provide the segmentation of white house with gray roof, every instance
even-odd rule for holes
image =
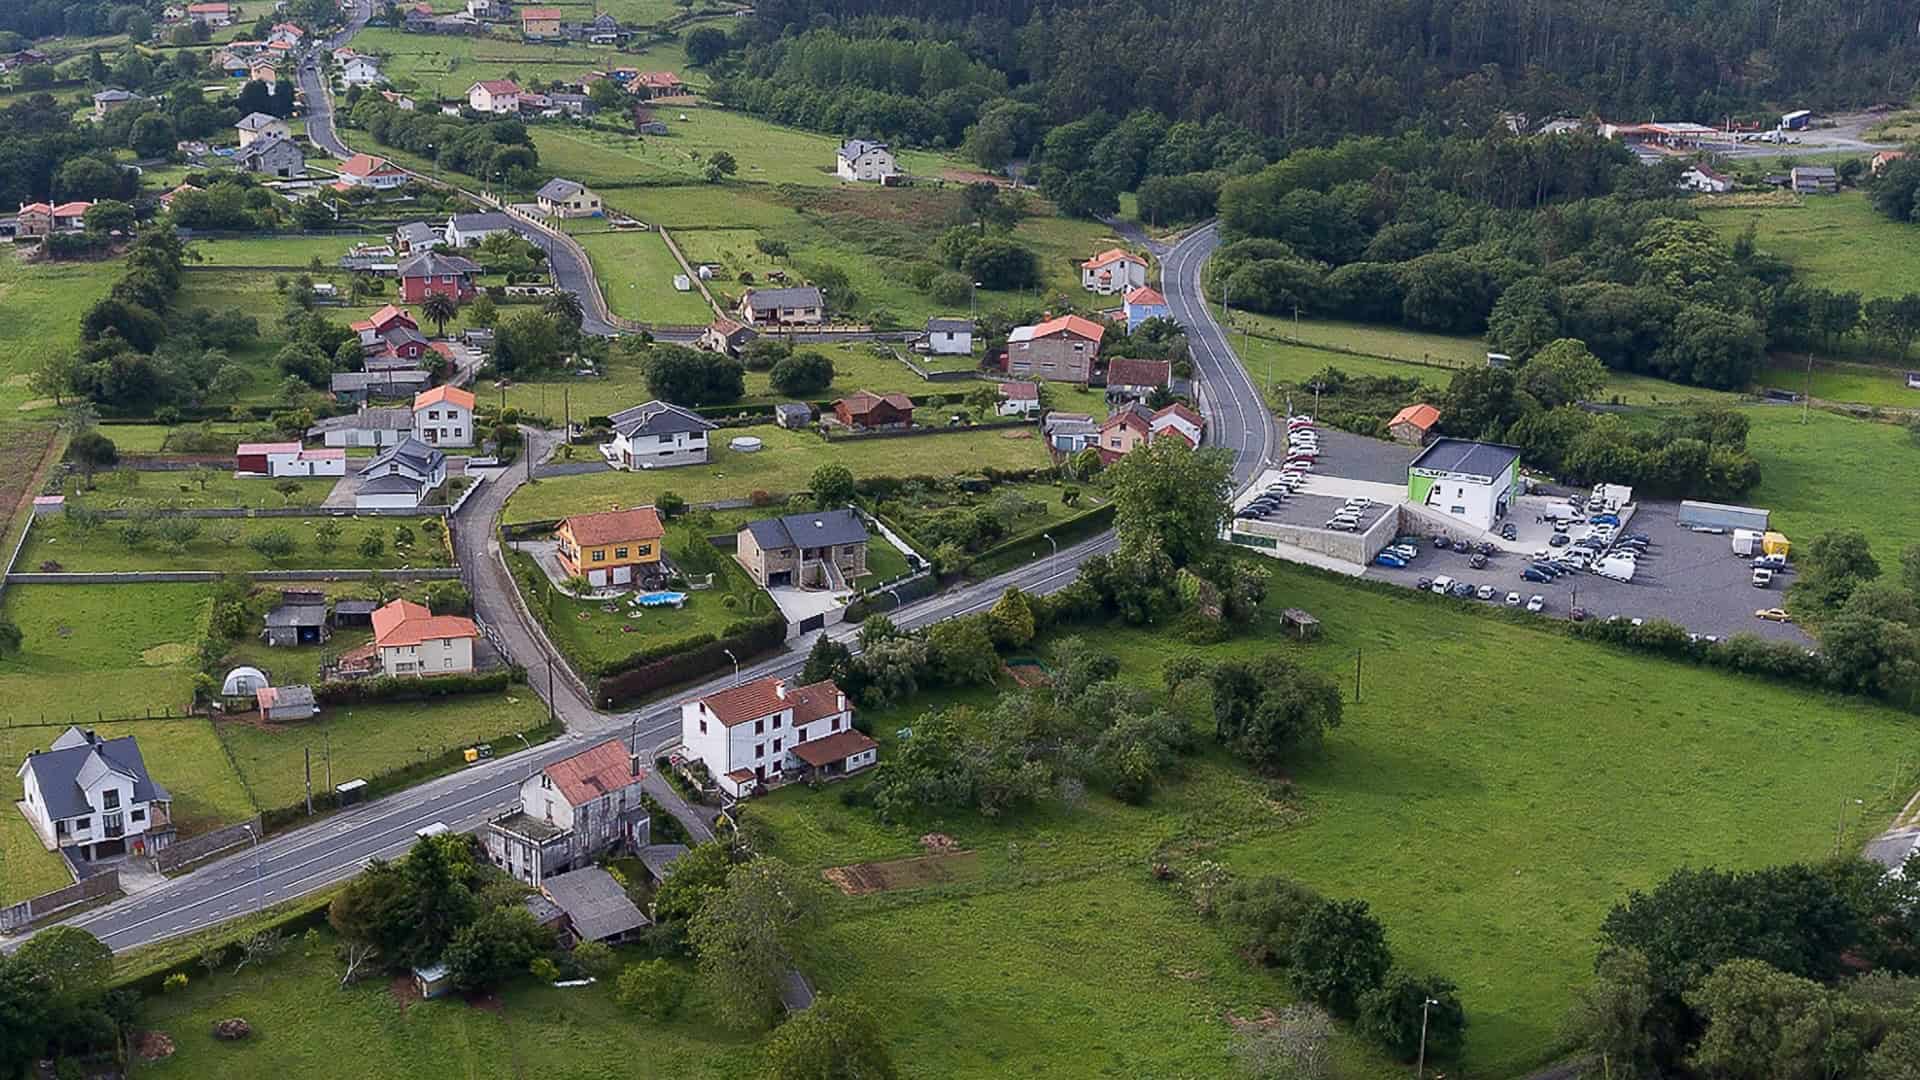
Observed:
[[[168,846],[175,836],[170,813],[171,794],[149,776],[135,737],[102,738],[92,730],[70,727],[44,751],[31,752],[17,770],[26,792],[20,806],[43,841],[87,861],[125,854],[146,854]]]
[[[451,215],[443,233],[445,243],[451,248],[463,248],[476,246],[491,235],[512,232],[512,219],[507,213],[500,211],[490,211],[480,213]]]
[[[244,117],[235,124],[240,147],[245,148],[257,139],[271,137],[290,138],[292,133],[289,123],[285,120],[265,113],[253,112]]]
[[[357,509],[410,509],[419,506],[428,494],[446,482],[446,458],[441,451],[410,435],[371,460],[358,474],[360,482],[355,495]]]
[[[536,194],[536,201],[542,212],[550,216],[565,218],[600,216],[604,209],[601,198],[581,183],[562,178],[555,178],[548,181]]]
[[[601,451],[615,469],[638,470],[707,463],[709,447],[708,434],[716,425],[688,409],[661,401],[655,400],[615,413],[609,418],[614,435]]]
[[[895,159],[887,143],[860,139],[850,139],[840,145],[836,159],[836,173],[843,180],[857,182],[883,182],[899,174]]]
[[[753,326],[780,325],[817,325],[825,322],[823,294],[819,288],[810,286],[747,290],[739,305],[739,313],[745,322]]]
[[[971,319],[936,317],[927,319],[924,343],[927,351],[933,355],[970,355],[973,349],[974,324]]]

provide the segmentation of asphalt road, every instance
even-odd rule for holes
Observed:
[[[528,669],[534,690],[547,698],[569,733],[550,743],[500,757],[333,816],[322,822],[228,854],[162,885],[71,919],[119,951],[203,928],[271,904],[317,890],[353,875],[372,857],[391,858],[403,852],[423,826],[437,822],[468,831],[510,807],[518,784],[533,771],[610,736],[628,737],[650,761],[654,749],[677,738],[680,705],[736,682],[732,673],[636,710],[609,714],[594,710],[578,686],[547,663],[554,654],[538,627],[518,608],[520,601],[499,553],[496,522],[507,497],[526,478],[524,467],[490,478],[464,505],[454,521],[455,544],[481,621],[491,628],[496,645]],[[1273,428],[1253,386],[1206,309],[1200,286],[1200,271],[1217,242],[1212,228],[1191,234],[1163,253],[1163,291],[1193,345],[1197,389],[1212,443],[1234,450],[1236,489],[1256,475],[1272,446]],[[1010,586],[1042,594],[1070,584],[1084,559],[1113,548],[1110,532],[1061,550],[1046,559],[900,608],[892,614],[897,624],[911,628],[986,609]],[[812,640],[802,639],[791,650],[740,669],[738,679],[797,674]],[[650,772],[647,788],[697,835],[709,835],[703,812],[687,806],[664,781]],[[557,436],[531,431],[529,458],[547,457]],[[310,132],[317,112],[322,120],[315,142],[336,138],[323,110],[309,112]],[[842,626],[833,635],[850,643],[857,628]]]

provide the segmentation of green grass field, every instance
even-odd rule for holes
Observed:
[[[306,268],[312,258],[319,257],[327,269],[346,277],[337,268],[337,260],[355,244],[386,242],[387,236],[339,234],[324,236],[274,236],[202,239],[194,241],[188,248],[205,260],[202,265],[254,267],[283,266]]]
[[[289,498],[273,489],[277,481],[262,477],[240,478],[229,472],[215,473],[203,487],[191,473],[146,472],[124,468],[96,475],[94,489],[86,490],[78,477],[69,477],[63,486],[66,495],[96,509],[128,509],[145,506],[187,509],[208,508],[277,508],[287,506],[318,506],[337,482],[337,478],[318,477],[296,478],[301,489]]]
[[[847,465],[856,476],[948,476],[988,467],[1007,469],[1045,465],[1048,457],[1034,430],[1008,429],[916,437],[870,439],[825,443],[816,435],[768,426],[728,429],[712,442],[709,464],[639,473],[608,472],[539,480],[520,488],[509,501],[502,520],[510,523],[561,518],[570,514],[652,503],[662,491],[672,491],[693,503],[743,497],[754,491],[788,495],[804,489],[815,469],[830,462]],[[764,449],[745,455],[728,449],[725,440],[745,434],[763,439]]]
[[[265,727],[242,721],[219,721],[216,731],[263,809],[292,805],[304,796],[306,752],[313,752],[315,793],[324,792],[324,752],[330,744],[334,784],[371,776],[481,742],[492,742],[501,753],[521,746],[512,734],[544,726],[548,708],[528,687],[515,685],[503,694],[473,695],[419,702],[395,702],[328,708],[313,720]]]
[[[186,452],[169,441],[179,434],[193,434],[199,432],[200,424],[184,424],[173,427],[148,423],[114,423],[100,425],[98,429],[115,443],[117,449],[121,454],[134,453],[158,454],[167,451]],[[211,426],[212,432],[229,441],[220,452],[230,452],[239,442],[249,440],[254,426],[228,423],[216,423]]]
[[[1759,380],[1762,385],[1803,392],[1809,389],[1814,397],[1823,400],[1912,409],[1920,407],[1920,391],[1907,388],[1904,368],[1851,363],[1814,361],[1810,378],[1804,357],[1798,361],[1785,357],[1776,357],[1772,365],[1763,371]]]
[[[652,323],[678,325],[704,325],[712,320],[714,313],[696,287],[684,292],[676,290],[673,283],[682,270],[657,231],[624,231],[580,236],[579,243],[587,251],[608,303],[617,316]]]
[[[1756,406],[1744,410],[1752,422],[1747,445],[1761,465],[1762,483],[1738,501],[1773,510],[1773,525],[1800,544],[1825,530],[1853,525],[1865,531],[1883,568],[1893,572],[1901,548],[1920,539],[1920,500],[1898,494],[1909,489],[1908,479],[1920,465],[1920,447],[1902,427],[1811,411],[1802,425],[1802,409],[1785,406]]]
[[[7,804],[0,807],[0,904],[9,904],[69,885],[74,880],[62,857],[45,849],[32,826],[12,803],[21,793],[16,783],[8,786]],[[48,741],[57,736],[58,732],[48,732]]]
[[[1188,652],[1218,657],[1284,650],[1340,681],[1348,707],[1323,756],[1294,770],[1300,809],[1270,802],[1257,779],[1210,748],[1143,808],[1102,797],[991,821],[963,814],[891,827],[841,803],[837,792],[787,789],[757,804],[778,855],[813,868],[917,853],[917,836],[935,826],[978,854],[979,872],[961,885],[849,900],[814,956],[822,990],[856,995],[895,1018],[921,1014],[931,999],[959,1002],[936,1013],[967,1039],[917,1024],[892,1024],[901,1054],[926,1075],[1060,1075],[1088,1071],[1072,1053],[1131,1053],[1135,1075],[1217,1074],[1227,1039],[1222,1013],[1282,1003],[1280,980],[1251,974],[1146,874],[1154,857],[1224,859],[1240,873],[1286,872],[1333,896],[1358,896],[1373,905],[1401,962],[1457,980],[1471,1017],[1463,1076],[1519,1076],[1545,1059],[1571,990],[1589,973],[1596,927],[1610,904],[1682,865],[1744,867],[1825,855],[1833,845],[1837,800],[1863,798],[1868,810],[1849,822],[1849,846],[1876,832],[1920,781],[1920,755],[1907,747],[1905,717],[1861,702],[1730,676],[1581,643],[1545,626],[1469,612],[1403,592],[1366,590],[1290,564],[1260,563],[1273,572],[1266,620],[1284,605],[1310,609],[1327,625],[1318,645],[1285,644],[1272,620],[1226,645],[1195,649],[1160,631],[1104,627],[1088,635],[1120,655],[1125,676],[1156,690],[1163,663]],[[885,756],[897,730],[934,702],[924,698],[871,718]],[[1001,1023],[1108,1032],[1108,1038],[1024,1039]],[[1206,689],[1196,685],[1179,707],[1207,731]],[[1156,1026],[1171,997],[1186,1022],[1175,1030]],[[1362,657],[1362,699],[1353,702],[1354,657]],[[1462,677],[1475,669],[1510,672],[1500,679]],[[1018,1016],[1002,1013],[1018,985]],[[1378,1061],[1351,1075],[1386,1075]]]
[[[1836,196],[1804,199],[1800,206],[1759,209],[1705,210],[1700,216],[1730,242],[1752,222],[1756,223],[1756,248],[1790,262],[1801,280],[1819,287],[1859,291],[1863,297],[1895,296],[1920,290],[1920,256],[1916,256],[1915,227],[1892,221],[1875,212],[1864,193],[1848,192]]]
[[[130,546],[121,534],[121,522],[104,522],[89,533],[81,533],[62,516],[52,515],[37,520],[19,564],[22,569],[36,569],[44,562],[57,562],[62,570],[80,572],[147,570],[215,570],[235,572],[280,569],[382,569],[447,566],[452,560],[444,542],[422,534],[417,522],[402,522],[414,536],[410,545],[403,549],[396,545],[394,519],[345,517],[310,518],[198,519],[202,534],[175,552],[157,538],[147,538],[137,547]],[[270,560],[249,547],[251,540],[277,529],[284,529],[296,540],[296,551],[279,561]],[[318,546],[316,529],[323,520],[339,526],[335,549],[323,553]],[[383,545],[379,555],[368,557],[358,547],[368,536],[378,537]]]
[[[195,585],[145,584],[138,585],[12,586],[0,600],[0,610],[23,630],[22,652],[0,660],[0,723],[61,722],[160,714],[167,708],[183,713],[191,698],[190,668],[193,651],[204,634],[208,610],[207,592]]]
[[[8,316],[0,321],[0,410],[27,410],[51,406],[53,402],[36,400],[27,384],[30,373],[48,353],[70,351],[79,344],[81,317],[90,306],[105,295],[122,271],[120,261],[23,263],[14,252],[0,253],[0,307]]]
[[[605,602],[576,600],[553,590],[530,556],[516,552],[510,556],[510,563],[527,605],[546,611],[550,636],[577,671],[587,674],[604,664],[629,657],[640,650],[701,633],[723,636],[724,628],[754,612],[764,616],[775,610],[770,598],[748,580],[742,570],[716,578],[714,589],[690,591],[682,608],[635,608],[626,603],[616,603],[614,612],[605,611]],[[539,583],[533,588],[526,587],[529,576]],[[734,607],[726,606],[725,597],[734,597]]]
[[[682,71],[686,64],[684,51],[676,42],[664,43],[637,53],[621,52],[611,47],[580,44],[537,45],[503,38],[408,34],[396,29],[370,27],[355,35],[354,48],[386,57],[381,67],[397,86],[411,86],[438,99],[465,98],[467,90],[475,81],[515,77],[523,84],[576,80],[587,72],[619,66]]]

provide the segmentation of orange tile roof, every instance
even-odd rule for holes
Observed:
[[[1120,248],[1113,248],[1103,252],[1081,264],[1084,269],[1098,269],[1113,262],[1125,260],[1145,265],[1145,260],[1139,256]]]
[[[365,177],[384,172],[399,171],[385,159],[361,153],[356,153],[340,166],[341,174]]]
[[[372,612],[371,618],[375,634],[375,644],[382,648],[417,645],[430,639],[475,638],[480,635],[473,621],[460,616],[435,616],[425,606],[403,600],[396,600]]]
[[[442,403],[448,403],[470,410],[474,408],[476,400],[475,395],[469,391],[449,385],[441,385],[419,393],[414,400],[414,410]]]
[[[52,208],[53,215],[57,217],[84,215],[94,204],[88,201],[71,201]]]
[[[1125,297],[1125,303],[1130,305],[1153,306],[1167,306],[1167,301],[1163,294],[1150,287],[1142,286],[1131,290]]]
[[[852,755],[875,748],[878,744],[867,735],[856,730],[849,728],[820,739],[811,740],[792,747],[792,752],[807,764],[817,768],[841,762]]]
[[[1181,418],[1198,427],[1204,427],[1205,422],[1203,417],[1185,404],[1177,402],[1163,408],[1153,415],[1156,420],[1165,416],[1173,416]]]
[[[843,694],[832,680],[823,681],[789,690],[788,699],[792,704],[794,725],[803,725],[841,712],[845,707],[842,703]]]
[[[479,88],[486,90],[490,95],[517,94],[520,90],[516,82],[509,79],[495,79],[493,80],[482,80],[474,84]]]
[[[911,413],[915,407],[910,397],[904,393],[894,392],[879,394],[863,389],[835,403],[837,405],[845,403],[849,415],[864,415],[873,411],[880,403],[885,403],[900,411]]]
[[[699,705],[729,727],[766,717],[789,707],[794,709],[796,723],[804,723],[831,714],[840,691],[830,680],[790,690],[782,697],[783,680],[771,675],[725,689],[700,700]]]
[[[1390,421],[1389,427],[1403,423],[1411,423],[1423,432],[1431,429],[1441,416],[1438,409],[1426,403],[1417,403],[1401,409]]]
[[[1045,337],[1064,330],[1097,343],[1104,337],[1104,327],[1098,323],[1077,315],[1065,315],[1039,323],[1033,327],[1033,338]]]
[[[578,807],[623,788],[641,783],[645,775],[644,767],[637,772],[633,769],[627,748],[619,739],[609,739],[581,753],[546,766],[542,771],[573,807]]]
[[[417,326],[408,311],[388,303],[378,310],[366,320],[367,324],[379,330],[384,330],[392,323],[396,321],[402,322],[417,329]]]
[[[1009,381],[1001,385],[1002,394],[1005,399],[1014,401],[1031,400],[1038,400],[1038,386],[1032,381]]]
[[[561,526],[570,532],[576,543],[585,546],[601,546],[606,544],[637,540],[656,540],[664,537],[664,528],[655,507],[647,506],[623,510],[601,512],[571,516],[561,521]]]
[[[523,22],[537,20],[559,20],[562,16],[560,9],[545,7],[529,7],[522,9]]]
[[[1168,385],[1171,377],[1171,362],[1121,357],[1109,361],[1106,381],[1109,386],[1138,386],[1161,387]]]

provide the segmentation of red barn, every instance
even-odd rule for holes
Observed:
[[[435,293],[446,295],[462,303],[477,295],[472,278],[481,270],[477,264],[465,257],[426,252],[415,256],[400,265],[398,272],[404,301],[411,304],[422,303],[428,295]]]

